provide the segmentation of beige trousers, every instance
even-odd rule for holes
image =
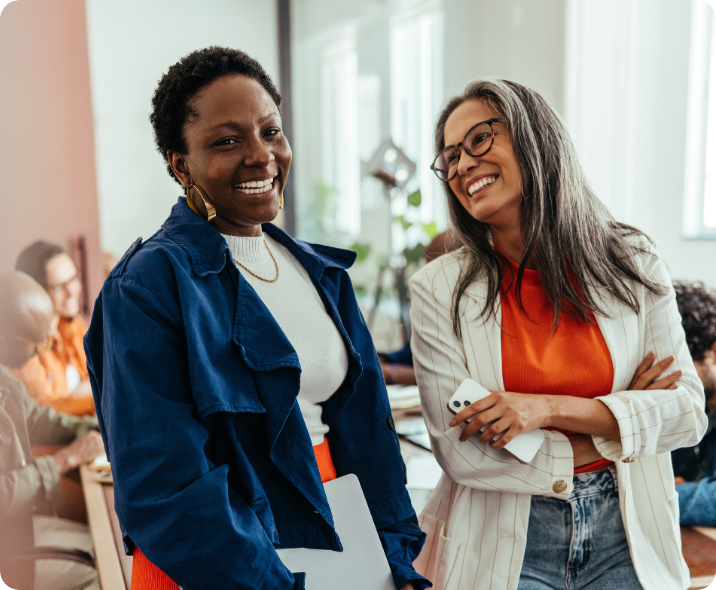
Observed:
[[[36,561],[34,590],[99,590],[100,587],[96,570],[86,565],[64,560],[45,559]],[[92,540],[87,525],[66,519],[35,515],[33,519],[33,524],[36,546],[45,546],[64,547],[78,549],[94,555]]]

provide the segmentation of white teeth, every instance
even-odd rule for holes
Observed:
[[[256,181],[250,181],[233,186],[236,189],[246,194],[253,194],[265,192],[272,187],[274,178],[264,179],[266,180]]]
[[[488,185],[494,183],[498,177],[484,177],[477,182],[468,187],[468,191],[471,196],[476,192]]]

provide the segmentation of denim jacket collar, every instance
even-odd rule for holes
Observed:
[[[213,273],[219,273],[227,262],[228,245],[219,232],[188,207],[185,197],[179,197],[169,217],[162,226],[175,242],[185,250],[190,258],[193,269],[199,277]],[[319,245],[312,245],[292,238],[278,227],[270,223],[262,224],[263,231],[287,248],[305,268],[313,280],[320,281],[326,268],[346,269],[351,267],[356,257],[355,252]]]

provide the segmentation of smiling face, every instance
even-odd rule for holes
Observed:
[[[69,255],[62,253],[51,258],[45,265],[45,270],[47,290],[53,302],[57,316],[70,320],[79,315],[80,307],[80,296],[82,288],[81,278],[75,265]]]
[[[460,158],[456,174],[448,183],[450,187],[464,208],[474,219],[487,223],[495,229],[519,229],[522,186],[520,170],[508,132],[507,123],[492,123],[494,134],[494,141],[490,150],[482,156],[472,157],[460,148]],[[493,118],[502,118],[501,114],[488,104],[478,99],[469,99],[460,104],[449,116],[444,129],[445,146],[455,145],[462,142],[467,132],[478,123]]]
[[[212,224],[221,233],[236,235],[253,236],[261,234],[260,224],[272,221],[278,213],[280,196],[286,184],[292,157],[290,146],[281,129],[281,119],[277,106],[261,84],[246,75],[232,74],[220,78],[201,89],[189,103],[195,115],[189,117],[183,128],[187,154],[169,153],[169,160],[183,187],[188,189],[193,182],[202,189],[216,208],[216,217]],[[197,208],[202,214],[206,210],[196,191],[191,191]]]

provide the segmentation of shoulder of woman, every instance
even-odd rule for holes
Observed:
[[[457,282],[460,274],[463,251],[461,249],[443,255],[420,268],[412,277],[410,281],[410,285],[413,290],[420,288],[420,286],[429,286],[433,289],[446,289],[451,294]]]

